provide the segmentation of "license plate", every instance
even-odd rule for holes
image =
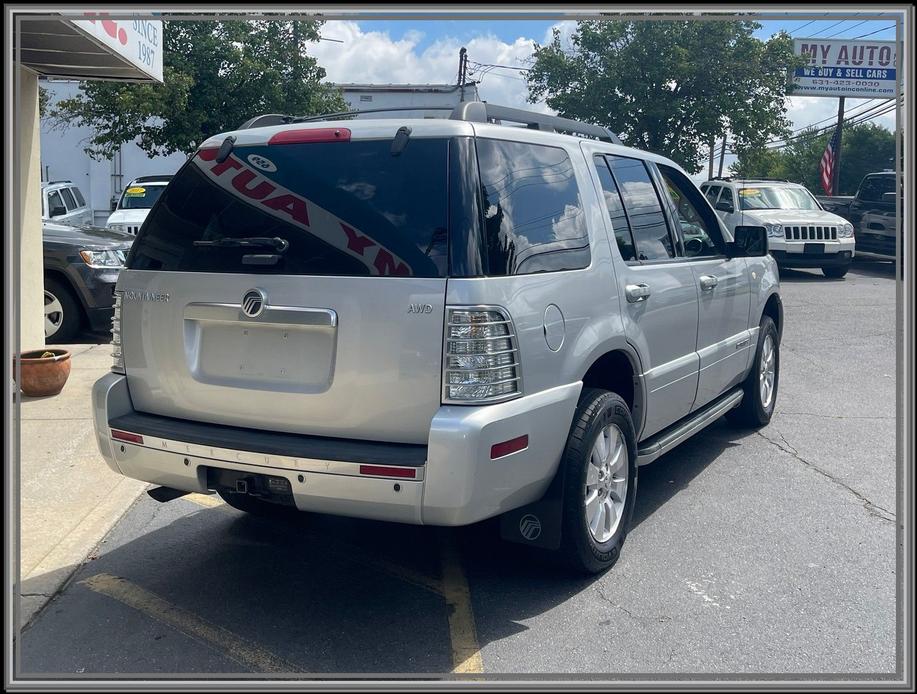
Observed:
[[[806,243],[804,246],[804,254],[824,254],[824,243]]]

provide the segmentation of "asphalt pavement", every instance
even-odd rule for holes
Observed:
[[[105,674],[214,676],[257,673],[261,676],[362,674],[428,677],[446,673],[603,675],[607,676],[788,673],[823,676],[837,673],[892,677],[896,669],[895,279],[891,263],[857,263],[844,280],[827,280],[816,270],[782,273],[785,320],[776,415],[769,426],[759,432],[735,431],[723,419],[640,471],[636,513],[621,559],[609,573],[588,579],[572,578],[540,554],[500,542],[491,523],[449,530],[305,514],[294,521],[269,521],[234,511],[214,497],[194,495],[162,505],[142,495],[19,638],[19,675]]]

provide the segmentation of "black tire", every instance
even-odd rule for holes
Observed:
[[[559,552],[567,566],[577,573],[594,574],[607,570],[616,563],[625,540],[633,511],[637,485],[636,438],[629,408],[621,397],[609,391],[593,388],[584,388],[581,394],[561,462],[564,472],[562,542]],[[617,528],[608,540],[599,543],[588,528],[585,507],[586,476],[593,447],[600,433],[608,424],[615,424],[622,434],[627,454],[627,486]]]
[[[778,393],[780,360],[779,353],[779,335],[773,320],[765,314],[759,324],[758,341],[752,367],[743,384],[743,398],[739,406],[729,411],[726,416],[731,423],[741,428],[759,428],[768,424],[773,414]],[[763,402],[761,380],[761,364],[765,342],[769,335],[773,348],[774,372],[771,396],[766,406]]]
[[[259,517],[277,519],[285,519],[289,520],[301,517],[305,514],[294,507],[282,504],[265,501],[252,495],[216,490],[224,502],[236,509]]]
[[[839,279],[844,277],[850,269],[850,264],[844,265],[823,267],[822,271],[826,278]]]
[[[48,305],[49,301],[56,300],[62,310],[54,315],[59,315],[59,323],[56,330],[49,335],[47,320],[45,324],[45,338],[48,343],[69,343],[81,333],[83,322],[83,312],[71,289],[63,283],[53,278],[44,278],[45,305]]]

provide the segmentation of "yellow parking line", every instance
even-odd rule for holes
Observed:
[[[442,589],[449,611],[449,626],[453,660],[453,673],[483,673],[483,663],[477,638],[469,588],[456,546],[452,538],[444,532],[441,538]]]
[[[268,651],[221,627],[207,622],[188,611],[171,604],[162,598],[124,579],[103,572],[79,582],[92,590],[116,600],[191,637],[204,642],[220,651],[232,659],[256,672],[289,673],[302,671]]]
[[[444,533],[441,537],[442,546],[441,555],[442,580],[438,581],[406,567],[377,557],[367,557],[361,549],[335,542],[335,546],[326,545],[326,550],[341,559],[379,570],[405,582],[425,589],[444,598],[449,610],[449,624],[453,661],[453,673],[483,673],[483,663],[477,639],[469,589],[459,555],[452,539]],[[189,494],[183,498],[201,506],[229,508],[217,495]],[[310,534],[312,539],[321,542],[327,538]],[[350,555],[348,549],[354,550],[359,560]]]
[[[200,506],[209,507],[226,506],[221,497],[216,494],[209,495],[197,493],[190,493],[183,498]]]

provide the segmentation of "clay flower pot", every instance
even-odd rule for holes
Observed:
[[[21,378],[20,389],[25,396],[38,397],[56,395],[61,391],[69,376],[71,368],[71,353],[63,349],[42,349],[23,353],[16,357],[20,363],[21,371]],[[14,376],[16,365],[14,361]]]

